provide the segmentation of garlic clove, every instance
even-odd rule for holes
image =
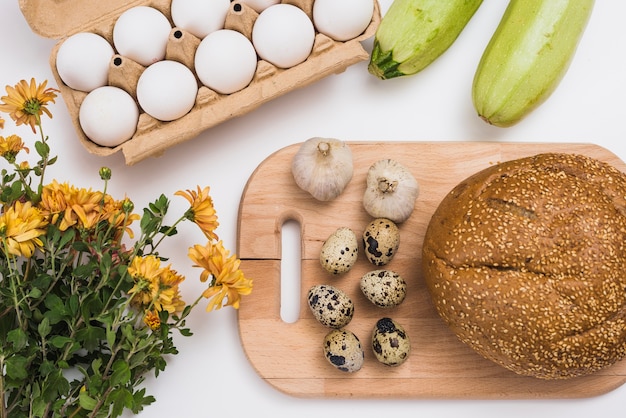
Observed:
[[[363,205],[368,214],[376,218],[387,218],[399,224],[409,218],[414,209],[419,192],[419,184],[407,167],[392,159],[382,159],[373,164],[368,171],[363,201]]]
[[[331,201],[341,194],[353,176],[353,163],[352,152],[346,143],[338,139],[315,137],[309,139],[302,144],[292,160],[292,173],[295,181],[298,186],[309,193],[316,199],[320,201]]]

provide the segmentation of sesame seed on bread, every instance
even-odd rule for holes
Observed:
[[[626,354],[626,175],[606,163],[580,155],[549,153],[497,164],[475,174],[457,185],[442,201],[430,221],[423,244],[423,269],[425,280],[436,308],[442,318],[460,339],[485,357],[519,374],[545,379],[562,379],[589,374],[620,361]]]

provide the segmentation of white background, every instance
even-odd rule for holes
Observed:
[[[222,124],[185,143],[168,150],[162,157],[146,160],[134,166],[126,166],[121,153],[105,158],[90,155],[79,143],[61,96],[52,107],[54,121],[44,120],[46,132],[53,140],[53,150],[60,155],[58,164],[52,167],[47,180],[72,181],[76,186],[100,188],[98,169],[105,164],[114,170],[109,192],[118,199],[127,194],[139,208],[164,193],[172,198],[172,212],[178,214],[186,207],[184,199],[172,195],[175,191],[209,185],[221,221],[218,232],[228,248],[235,250],[237,212],[242,189],[255,167],[275,150],[317,135],[349,140],[396,141],[504,141],[591,142],[602,145],[626,160],[626,104],[626,57],[624,52],[626,1],[599,0],[570,70],[550,100],[516,126],[504,129],[489,126],[475,116],[469,94],[476,65],[508,2],[501,0],[486,0],[455,44],[437,61],[417,76],[381,81],[368,74],[365,61],[350,67],[347,71],[281,97],[244,116]],[[170,359],[166,371],[157,378],[147,378],[148,390],[158,401],[144,410],[141,417],[236,417],[269,414],[275,417],[359,416],[364,417],[427,416],[450,417],[558,417],[623,416],[626,404],[626,385],[602,396],[587,399],[534,401],[348,400],[298,399],[280,393],[259,378],[244,356],[237,331],[236,311],[229,308],[207,314],[202,307],[194,312],[189,323],[195,334],[192,338],[175,338],[181,354]],[[16,84],[20,79],[48,80],[54,86],[48,58],[56,41],[39,37],[31,31],[20,11],[17,0],[0,1],[0,86]],[[188,246],[205,241],[193,225],[188,225],[163,249],[179,272],[187,276],[182,295],[191,301],[202,288],[197,279],[199,270],[191,268],[186,254]],[[27,141],[33,141],[29,129],[13,129],[9,119],[3,134],[18,133]],[[392,0],[380,0],[381,11],[385,12]],[[371,51],[371,39],[363,44]]]

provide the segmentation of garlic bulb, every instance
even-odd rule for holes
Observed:
[[[351,179],[353,174],[353,167],[352,152],[347,144],[337,139],[313,137],[309,139],[302,144],[292,160],[292,174],[298,186],[309,193],[316,199],[322,201],[330,201],[340,195]]]
[[[373,164],[368,171],[366,183],[366,188],[363,199],[363,205],[368,214],[376,218],[387,218],[399,224],[409,218],[414,208],[419,191],[419,185],[417,181],[408,169],[397,161],[390,159],[382,159]]]

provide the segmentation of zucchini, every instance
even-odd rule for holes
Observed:
[[[375,34],[373,49],[368,67],[370,73],[382,79],[387,79],[414,74],[422,70],[447,50],[457,38],[483,1],[481,0],[394,0],[383,17]]]
[[[568,69],[587,24],[594,4],[594,0],[511,0],[496,30],[486,48],[477,67],[472,86],[472,98],[474,106],[479,116],[490,124],[502,127],[512,126],[541,104],[553,93]]]

